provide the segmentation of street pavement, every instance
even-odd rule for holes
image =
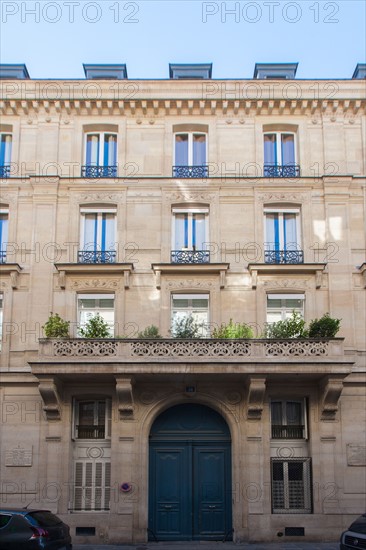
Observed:
[[[308,542],[286,542],[264,543],[245,543],[237,544],[226,542],[227,543],[217,542],[209,542],[193,543],[189,542],[169,543],[158,543],[150,542],[145,544],[141,543],[137,545],[87,545],[73,544],[73,550],[339,550],[339,543],[335,542],[330,543]]]

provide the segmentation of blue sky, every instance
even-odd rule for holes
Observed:
[[[213,78],[252,78],[255,62],[299,62],[297,78],[350,78],[357,62],[366,62],[366,3],[362,0],[315,1],[311,0],[258,0],[254,1],[150,0],[38,0],[1,0],[1,63],[26,63],[31,78],[84,78],[82,63],[126,63],[129,78],[168,78],[168,62],[187,63],[213,62]]]

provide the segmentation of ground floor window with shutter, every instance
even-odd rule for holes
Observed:
[[[272,458],[271,463],[272,499],[272,513],[312,513],[311,481],[311,458],[300,458],[282,459]]]
[[[101,457],[93,459],[91,456],[89,459],[75,461],[74,494],[74,511],[107,511],[110,509],[111,475],[111,463]],[[97,454],[98,449],[94,447],[91,454]]]

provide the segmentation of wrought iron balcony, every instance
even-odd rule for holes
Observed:
[[[1,167],[0,165],[0,179],[10,178],[10,166],[6,166],[2,165]]]
[[[210,252],[203,250],[175,250],[171,252],[171,263],[188,264],[205,264],[210,262]]]
[[[293,178],[300,177],[300,166],[295,164],[291,165],[280,165],[264,164],[264,169],[263,173],[264,177],[275,178],[279,177],[282,178]]]
[[[1,251],[0,249],[0,264],[2,264],[6,263],[6,251]]]
[[[264,253],[264,259],[265,263],[272,264],[300,264],[304,263],[303,250],[266,250]]]
[[[272,439],[304,439],[304,425],[272,425]]]
[[[112,166],[101,166],[85,165],[81,167],[81,176],[87,178],[112,178],[117,177],[118,173],[118,168],[116,165]]]
[[[116,251],[114,250],[102,251],[84,250],[78,252],[78,263],[97,264],[108,264],[116,262]]]
[[[209,169],[208,165],[199,165],[195,166],[172,166],[172,173],[173,177],[180,178],[205,178],[209,176]]]
[[[86,425],[78,425],[77,428],[77,438],[80,439],[104,439],[105,437],[105,426],[103,425],[96,426]]]

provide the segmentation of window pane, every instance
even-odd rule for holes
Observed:
[[[111,214],[103,213],[101,217],[102,228],[101,233],[101,250],[103,251],[110,250],[114,250],[115,246],[115,241],[114,237],[115,231],[114,232],[115,220],[115,215]]]
[[[192,219],[192,245],[194,250],[203,250],[203,244],[206,240],[205,231],[205,220],[206,216],[203,214],[194,213]]]
[[[114,305],[114,300],[112,299],[100,299],[99,302],[99,307],[102,308],[108,308],[113,309]]]
[[[276,134],[265,134],[264,137],[264,163],[267,164],[271,164],[276,165],[277,163],[276,136]]]
[[[188,134],[180,134],[175,136],[175,165],[180,166],[188,166]]]
[[[195,308],[203,308],[207,309],[208,305],[208,299],[192,299],[192,307]]]
[[[283,467],[283,463],[281,462],[276,462],[274,461],[272,465],[272,471],[273,481],[282,481],[284,480]]]
[[[104,157],[103,162],[104,166],[112,166],[116,165],[117,161],[117,136],[112,134],[105,134],[104,139]]]
[[[84,217],[84,250],[97,250],[97,241],[98,227],[97,214],[86,214]]]
[[[270,308],[280,308],[281,306],[281,300],[279,299],[267,299],[267,306]]]
[[[88,136],[87,134],[86,156],[86,165],[98,165],[99,159],[99,134],[91,135],[90,133]]]
[[[91,402],[80,402],[79,405],[79,425],[84,426],[88,425],[90,426],[94,425],[94,401],[89,401]]]
[[[286,410],[287,424],[290,425],[296,425],[298,426],[302,424],[301,418],[302,416],[302,408],[301,403],[297,402],[287,402],[286,405]]]
[[[290,164],[291,165],[295,164],[295,157],[294,140],[294,136],[290,134],[283,134],[281,135],[282,147],[282,165]]]
[[[281,425],[283,424],[282,415],[282,402],[272,402],[271,405],[271,418],[272,424],[277,425]]]
[[[11,160],[12,138],[11,134],[2,134],[1,136],[0,149],[0,165],[3,166],[9,165]]]
[[[283,221],[284,243],[284,250],[298,250],[297,236],[296,219],[296,214],[284,213],[283,216]]]
[[[183,213],[181,214],[175,214],[175,242],[174,246],[175,246],[174,250],[181,250],[184,248],[188,248],[188,213]]]
[[[176,308],[188,308],[189,301],[187,300],[189,299],[180,299],[174,298],[173,301],[173,307]]]
[[[280,250],[279,224],[279,218],[277,213],[266,213],[266,246],[271,250]]]
[[[96,300],[94,299],[79,299],[79,307],[83,309],[91,309],[96,307]]]
[[[106,402],[104,401],[98,401],[97,406],[97,424],[100,426],[104,426],[105,424],[105,420]]]
[[[193,166],[201,166],[206,164],[206,135],[193,134]]]
[[[5,251],[6,245],[8,241],[8,215],[6,214],[0,214],[0,251]]]

